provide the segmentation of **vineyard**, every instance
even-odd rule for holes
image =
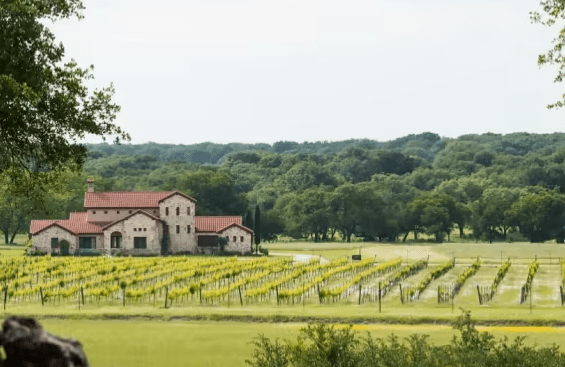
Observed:
[[[500,264],[484,263],[479,259],[465,263],[453,260],[430,265],[426,259],[407,261],[400,258],[378,261],[372,258],[354,261],[346,257],[320,262],[318,258],[311,258],[309,262],[293,262],[291,257],[268,257],[240,259],[236,257],[200,257],[118,258],[96,257],[84,258],[47,256],[34,258],[20,257],[3,258],[0,262],[1,295],[4,308],[16,305],[63,305],[79,308],[86,305],[150,305],[155,307],[272,305],[281,306],[312,304],[362,304],[387,302],[388,305],[453,303],[454,298],[473,305],[485,305],[522,304],[533,295],[551,306],[560,306],[565,300],[563,289],[565,262],[558,266],[543,266],[536,260],[528,264],[513,265],[510,260]],[[535,295],[536,289],[542,289],[546,296]]]

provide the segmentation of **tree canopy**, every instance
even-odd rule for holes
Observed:
[[[549,65],[557,65],[557,74],[554,79],[554,82],[558,83],[562,82],[565,75],[565,58],[563,53],[563,49],[565,45],[565,26],[561,25],[556,37],[552,40],[552,47],[546,53],[538,55],[538,66]],[[547,0],[539,2],[543,11],[535,11],[530,13],[532,22],[550,27],[555,25],[565,18],[565,8],[563,0]],[[562,99],[546,106],[549,108],[562,108],[565,104],[565,94],[563,94]]]
[[[57,43],[53,34],[41,20],[48,19],[52,21],[73,17],[83,18],[81,12],[84,8],[81,0],[0,0],[0,172],[15,164],[30,170],[52,169],[66,164],[71,160],[80,165],[85,161],[87,149],[80,141],[87,133],[101,136],[114,135],[117,141],[129,139],[129,135],[113,122],[120,107],[111,101],[114,90],[112,85],[89,93],[85,82],[93,78],[93,66],[81,69],[74,60],[63,62],[65,51],[62,43]]]

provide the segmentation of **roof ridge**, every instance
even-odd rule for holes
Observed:
[[[176,192],[174,191],[101,191],[97,192],[88,192],[85,194],[91,194],[110,193],[167,193]]]

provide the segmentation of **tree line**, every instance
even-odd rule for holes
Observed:
[[[29,221],[32,217],[67,218],[69,210],[82,210],[85,177],[94,177],[96,191],[161,190],[178,190],[197,198],[197,215],[242,215],[246,225],[253,227],[256,208],[260,211],[261,220],[260,239],[282,234],[298,238],[309,238],[315,241],[350,240],[354,236],[367,240],[400,241],[426,233],[437,241],[448,239],[452,230],[458,230],[461,237],[486,241],[504,240],[509,232],[519,232],[529,240],[535,242],[550,240],[564,241],[565,235],[565,134],[549,134],[469,135],[447,140],[429,132],[398,139],[392,142],[371,145],[364,141],[348,145],[338,152],[275,152],[261,149],[233,152],[216,165],[164,159],[154,155],[134,153],[136,146],[142,153],[147,145],[126,145],[134,154],[98,154],[95,146],[90,146],[87,160],[81,172],[64,176],[65,190],[58,190],[65,200],[51,200],[48,212],[22,213],[18,218]],[[10,215],[0,205],[0,227]],[[5,224],[0,230],[14,233]]]

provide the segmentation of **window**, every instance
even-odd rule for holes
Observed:
[[[218,243],[217,241],[218,237],[219,236],[213,236],[201,235],[199,236],[198,237],[198,242],[197,242],[199,247],[217,247]]]
[[[191,230],[190,225],[187,225],[187,233],[191,233]]]
[[[105,209],[104,214],[107,214],[109,212],[106,210]]]
[[[143,228],[143,231],[146,231],[146,228]]]
[[[79,240],[79,248],[82,249],[92,249],[96,248],[95,243],[96,238],[94,237],[80,237]]]
[[[132,212],[132,210],[129,210],[129,214],[133,213]]]
[[[180,209],[178,206],[176,209],[176,215],[179,216],[180,214]]]
[[[132,230],[137,231],[137,228],[135,228]]]
[[[58,249],[59,247],[58,238],[51,238],[51,249]]]
[[[179,234],[180,232],[180,225],[176,225],[176,233]]]
[[[117,210],[117,214],[120,214],[120,212],[121,211]]]
[[[96,214],[96,211],[94,210],[93,209],[92,214]]]
[[[229,242],[229,236],[226,236],[226,241]]]
[[[233,236],[233,242],[234,242],[238,241],[236,240],[236,236]]]
[[[145,249],[147,248],[147,244],[146,237],[134,237],[134,248],[137,249]]]
[[[167,206],[165,209],[165,215],[168,216],[169,214],[169,209]]]
[[[111,248],[120,248],[121,244],[122,237],[120,232],[113,232],[111,235]]]
[[[187,215],[190,215],[190,207],[187,207]]]
[[[137,229],[141,232],[142,230],[142,228]]]
[[[153,210],[153,214],[156,214],[156,210]]]
[[[242,236],[240,236],[240,242],[244,242],[244,237]]]

